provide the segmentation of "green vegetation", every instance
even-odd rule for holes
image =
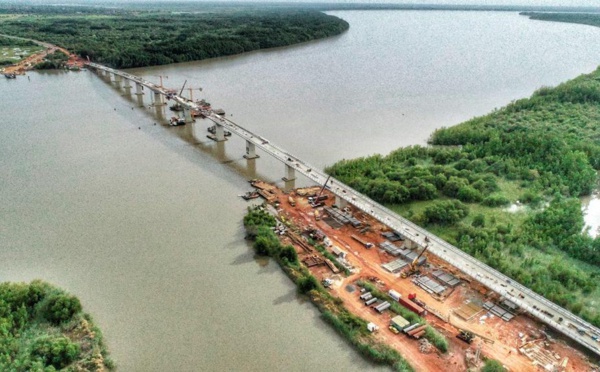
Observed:
[[[254,50],[285,46],[340,34],[349,28],[348,23],[338,18],[313,10],[274,9],[235,11],[224,11],[193,13],[143,12],[118,10],[110,12],[106,9],[98,9],[95,14],[88,12],[59,15],[41,6],[38,13],[22,15],[10,18],[0,18],[0,33],[44,41],[61,46],[83,57],[89,57],[92,61],[118,68],[125,68],[167,64],[238,54]],[[27,8],[33,12],[38,8]]]
[[[364,288],[368,291],[372,293],[374,297],[387,301],[391,304],[390,309],[395,313],[401,316],[412,324],[418,323],[423,325],[427,322],[421,317],[404,307],[385,293],[381,291],[371,283],[359,280],[358,285]],[[447,353],[449,345],[446,338],[432,327],[428,325],[425,330],[425,338],[439,350],[443,353]]]
[[[63,67],[68,60],[68,56],[63,53],[59,52],[55,52],[55,53],[47,55],[44,61],[37,64],[35,68],[40,70],[51,69],[58,69]]]
[[[299,263],[295,250],[292,246],[283,246],[272,229],[276,224],[276,220],[259,206],[250,208],[244,219],[244,224],[250,238],[254,240],[253,246],[258,254],[270,256],[277,261],[284,271],[297,286],[299,292],[308,296],[321,312],[324,320],[333,326],[335,330],[339,333],[365,357],[377,363],[389,365],[399,372],[413,371],[412,367],[407,363],[397,351],[386,345],[376,341],[370,334],[367,328],[367,322],[361,318],[351,313],[343,307],[340,299],[332,296],[318,281],[307,268]],[[290,250],[294,251],[293,255]]]
[[[597,172],[600,168],[600,69],[553,88],[545,87],[535,92],[531,98],[518,100],[501,109],[450,128],[442,128],[433,133],[428,147],[416,146],[396,150],[386,156],[379,155],[339,162],[327,169],[328,173],[427,228],[461,249],[600,327],[600,311],[596,304],[600,298],[600,238],[594,239],[582,232],[584,224],[579,197],[590,193],[597,185]],[[504,206],[514,203],[517,211],[513,213]]]
[[[502,372],[506,371],[506,370],[499,361],[491,359],[487,359],[485,363],[483,369],[482,367],[481,372]]]
[[[4,37],[0,36],[0,66],[4,66],[13,64],[28,56],[43,49],[34,43],[33,42],[9,38]]]
[[[34,281],[29,284],[21,283],[0,283],[0,371],[46,371],[69,370],[102,371],[113,368],[113,362],[107,358],[107,353],[100,330],[94,326],[90,316],[81,312],[81,304],[77,298],[41,281]]]
[[[573,23],[584,24],[593,26],[600,27],[600,14],[596,13],[546,13],[526,12],[522,12],[521,15],[527,16],[531,19],[536,20],[552,21],[559,22]]]

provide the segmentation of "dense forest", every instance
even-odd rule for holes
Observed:
[[[149,12],[129,12],[121,11],[117,14],[111,14],[106,10],[98,10],[98,14],[72,13],[66,16],[43,12],[35,13],[30,13],[8,17],[0,17],[0,33],[44,41],[61,46],[85,58],[117,68],[138,67],[196,60],[236,54],[260,49],[284,46],[336,35],[348,29],[348,23],[338,18],[314,10],[255,10],[193,13]]]
[[[328,172],[354,188],[389,206],[415,222],[426,226],[461,249],[600,327],[600,312],[597,304],[600,299],[600,238],[595,239],[582,232],[584,224],[579,197],[590,194],[597,186],[597,172],[600,168],[600,68],[593,73],[582,76],[553,88],[542,87],[529,98],[519,100],[486,116],[475,118],[455,127],[438,129],[430,138],[431,147],[416,146],[399,149],[386,156],[377,155],[358,159],[341,161],[328,168]]]
[[[34,281],[29,284],[23,283],[0,283],[0,371],[106,371],[114,368],[112,361],[108,358],[100,330],[94,325],[90,316],[82,312],[81,304],[77,298],[42,281]]]

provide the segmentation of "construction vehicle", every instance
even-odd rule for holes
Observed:
[[[426,308],[426,304],[422,301],[418,299],[416,293],[411,293],[413,294],[409,294],[408,299],[420,306],[424,308],[425,306]]]
[[[474,336],[471,332],[464,330],[460,330],[458,335],[456,337],[465,342],[469,344],[471,344],[474,338]]]
[[[420,272],[418,268],[418,264],[419,260],[423,254],[427,251],[429,245],[426,245],[419,255],[411,262],[406,270],[401,273],[401,278],[407,278],[411,276]]]

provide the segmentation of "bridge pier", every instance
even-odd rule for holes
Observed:
[[[140,83],[136,83],[136,94],[139,108],[144,106],[143,97],[144,93],[143,92],[143,87]]]
[[[296,179],[295,174],[295,169],[287,164],[285,164],[286,172],[286,177],[285,175],[282,179],[287,182],[290,181],[292,181]]]
[[[215,138],[217,142],[222,142],[226,140],[225,135],[225,131],[222,125],[215,123]]]
[[[132,88],[131,83],[129,79],[125,78],[124,87],[123,87],[125,92],[124,95],[129,96],[131,96],[131,90]]]
[[[340,209],[341,209],[345,208],[348,204],[348,202],[344,199],[337,195],[335,197],[335,205]]]
[[[155,91],[154,94],[154,105],[157,106],[163,105],[167,104],[163,101],[163,95],[158,92]]]
[[[192,123],[194,120],[191,114],[191,110],[189,107],[185,106],[183,106],[183,111],[186,124],[187,123]]]
[[[243,157],[249,160],[258,158],[260,157],[256,154],[256,150],[254,142],[246,141],[246,153]]]
[[[114,82],[117,88],[121,88],[122,78],[120,75],[114,74]]]
[[[256,158],[250,158],[246,160],[248,161],[247,162],[246,177],[250,180],[256,178],[257,178],[256,162]]]

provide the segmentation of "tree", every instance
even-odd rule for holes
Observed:
[[[484,366],[481,371],[482,372],[505,372],[506,370],[499,361],[492,359],[487,359]]]
[[[318,288],[318,282],[314,276],[310,275],[303,277],[301,277],[298,281],[298,289],[300,293],[305,294],[309,292],[314,289]]]
[[[282,261],[286,261],[292,264],[296,264],[298,261],[298,257],[296,251],[294,247],[290,245],[286,245],[288,246],[283,247],[279,253],[279,257]]]
[[[63,336],[56,337],[50,336],[45,336],[36,340],[32,348],[32,356],[39,358],[43,362],[45,366],[52,366],[57,369],[61,369],[67,366],[79,357],[80,349],[79,345],[73,343],[67,338]]]
[[[71,320],[74,315],[82,310],[81,304],[78,298],[74,296],[62,293],[55,293],[48,296],[42,307],[42,314],[47,320],[56,325]]]

